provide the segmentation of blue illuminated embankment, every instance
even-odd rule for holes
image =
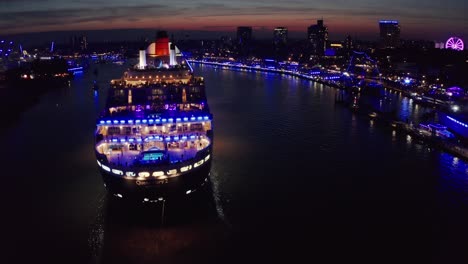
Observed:
[[[451,130],[460,135],[463,137],[468,138],[468,122],[460,120],[462,118],[450,116],[443,113],[440,113],[440,119],[441,123]]]

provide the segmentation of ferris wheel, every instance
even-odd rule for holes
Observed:
[[[464,49],[464,44],[462,40],[460,38],[456,37],[451,37],[446,41],[445,48],[447,49],[451,49],[455,50],[460,51]]]

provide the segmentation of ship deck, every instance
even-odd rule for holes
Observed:
[[[116,143],[108,140],[104,140],[98,143],[96,148],[99,153],[105,154],[110,164],[115,166],[124,167],[132,167],[137,165],[152,164],[156,165],[161,164],[169,164],[186,161],[194,158],[198,152],[208,147],[211,143],[209,138],[205,136],[197,136],[196,139],[178,142],[170,142],[170,143],[158,141],[147,141],[139,143],[122,142]],[[144,154],[158,150],[164,154],[165,158],[160,155],[153,155],[154,157],[147,155],[145,158]]]

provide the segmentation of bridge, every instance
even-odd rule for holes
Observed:
[[[383,84],[379,70],[376,61],[371,58],[364,52],[353,51],[347,70],[343,74],[343,83],[346,89],[354,90],[365,93],[369,93],[377,95],[383,95]]]

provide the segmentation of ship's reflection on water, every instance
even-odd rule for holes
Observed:
[[[142,203],[130,202],[108,195],[103,197],[96,219],[90,231],[89,243],[95,263],[146,263],[164,262],[176,263],[215,262],[220,256],[224,255],[229,236],[229,230],[223,219],[222,209],[217,203],[216,192],[213,192],[213,185],[210,181],[205,187],[184,197],[171,199],[150,203]]]

